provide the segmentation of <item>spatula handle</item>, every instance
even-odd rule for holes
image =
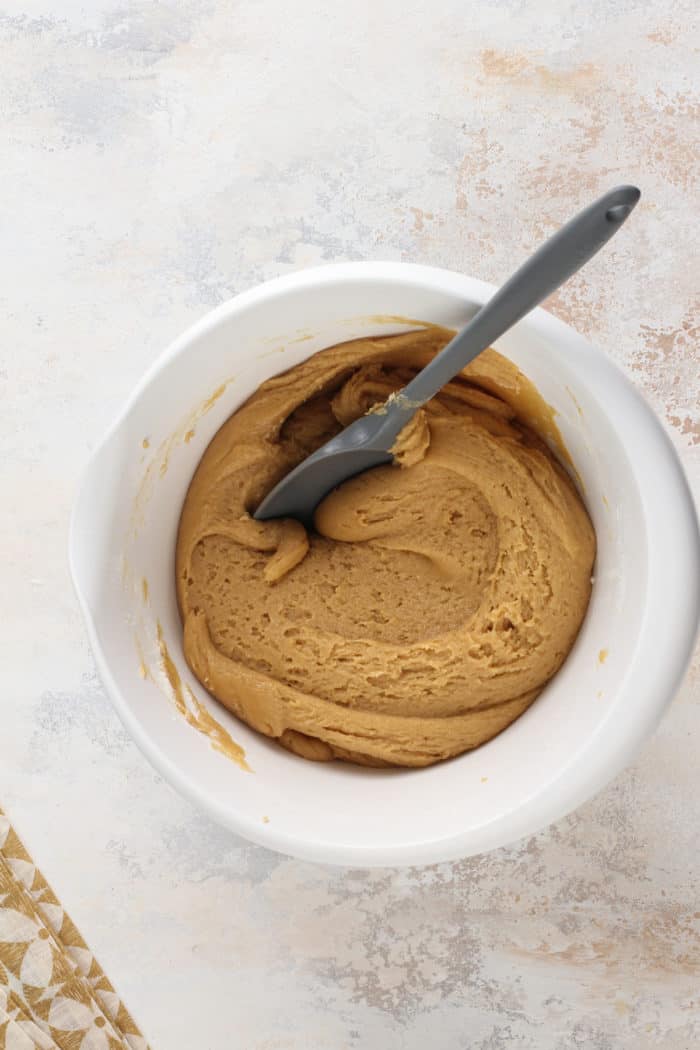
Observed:
[[[540,247],[478,312],[466,326],[403,390],[407,404],[425,403],[481,352],[553,292],[592,258],[616,232],[624,222],[640,198],[640,190],[629,184],[612,189],[580,212]]]

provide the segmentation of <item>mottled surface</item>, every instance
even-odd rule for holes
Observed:
[[[405,872],[347,872],[304,865],[253,847],[208,823],[156,776],[124,734],[96,680],[66,569],[66,531],[76,479],[105,423],[164,344],[212,305],[264,278],[324,260],[388,258],[436,263],[496,281],[575,206],[617,180],[639,181],[644,200],[623,234],[552,302],[552,309],[604,347],[630,373],[664,419],[696,487],[700,481],[698,403],[698,99],[692,93],[699,41],[690,31],[695,3],[627,0],[435,3],[374,0],[372,28],[349,2],[305,0],[290,4],[210,0],[29,0],[0,4],[2,153],[0,508],[4,616],[0,656],[0,799],[156,1048],[286,1050],[374,1047],[499,1050],[506,1047],[689,1050],[700,1042],[700,675],[696,664],[661,728],[632,768],[576,814],[518,846],[461,863]]]

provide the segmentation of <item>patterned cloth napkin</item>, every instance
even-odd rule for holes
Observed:
[[[85,942],[18,838],[4,813],[0,808],[0,1050],[148,1050],[148,1045]]]

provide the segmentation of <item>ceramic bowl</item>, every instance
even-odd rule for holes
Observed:
[[[209,816],[257,843],[301,858],[357,866],[425,864],[487,851],[534,832],[580,805],[628,763],[673,698],[690,657],[698,622],[700,557],[697,520],[681,466],[660,421],[608,356],[543,310],[534,311],[495,345],[525,372],[557,413],[556,421],[580,476],[582,491],[597,532],[598,555],[591,603],[578,639],[564,666],[527,712],[491,742],[456,759],[421,770],[376,771],[341,763],[315,764],[294,756],[229,715],[195,680],[184,662],[174,584],[174,549],[180,508],[198,460],[220,425],[267,378],[290,368],[324,347],[359,336],[408,330],[403,317],[458,327],[494,292],[490,285],[452,272],[408,264],[359,263],[326,266],[273,280],[223,304],[178,338],[150,369],[91,458],[75,503],[70,540],[71,570],[100,675],[127,730],[160,773]],[[244,750],[250,771],[212,747],[211,737],[196,729],[209,712]],[[164,674],[161,645],[166,647],[199,714],[188,721],[177,709],[171,678]]]

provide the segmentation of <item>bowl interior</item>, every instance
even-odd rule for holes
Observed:
[[[289,368],[325,346],[366,334],[408,330],[407,318],[458,326],[489,295],[489,287],[466,278],[420,267],[332,267],[271,283],[218,309],[174,344],[148,375],[90,464],[75,509],[71,542],[71,565],[101,674],[126,726],[162,773],[219,820],[255,840],[296,855],[319,860],[368,864],[427,862],[484,850],[533,831],[580,801],[600,784],[602,770],[590,755],[605,751],[606,727],[625,723],[622,708],[631,704],[629,677],[647,609],[648,539],[637,452],[623,436],[628,413],[632,426],[659,427],[615,367],[566,327],[538,311],[495,344],[527,374],[557,413],[557,423],[580,476],[582,491],[597,532],[598,555],[592,601],[579,638],[563,668],[525,715],[489,744],[446,763],[419,771],[372,771],[340,763],[316,764],[300,760],[241,724],[210,698],[185,666],[174,589],[174,547],[179,513],[189,481],[204,449],[223,421],[268,377]],[[245,751],[250,773],[219,752],[177,712],[159,652],[158,627],[183,680]],[[614,750],[618,766],[637,741],[634,732]],[[607,776],[614,772],[615,760],[606,759]]]

